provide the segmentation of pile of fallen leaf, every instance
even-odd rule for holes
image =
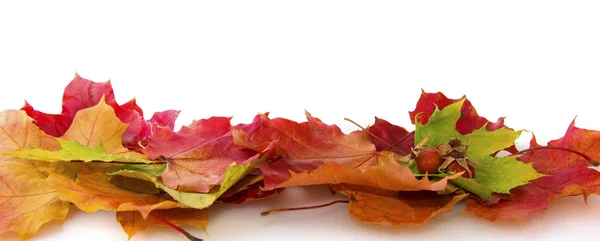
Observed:
[[[490,220],[523,220],[536,211],[543,211],[553,198],[600,193],[600,172],[590,167],[597,166],[600,155],[600,132],[576,128],[572,122],[564,137],[540,147],[533,138],[529,149],[518,151],[514,145],[521,132],[504,126],[503,118],[494,123],[480,117],[467,99],[449,99],[440,93],[423,93],[410,117],[415,125],[413,132],[378,118],[369,126],[345,135],[336,125],[328,125],[306,112],[307,121],[300,123],[282,118],[269,119],[268,114],[259,114],[250,123],[231,126],[229,117],[213,117],[196,121],[174,132],[174,124],[179,112],[170,110],[156,113],[148,121],[134,99],[120,106],[116,101],[110,83],[96,83],[77,76],[64,90],[62,114],[47,114],[36,110],[27,103],[21,110],[7,110],[0,113],[0,232],[15,231],[23,240],[34,235],[43,224],[53,220],[63,221],[72,205],[86,212],[105,210],[115,211],[118,220],[128,236],[154,225],[171,226],[192,240],[201,240],[177,227],[185,224],[204,229],[208,219],[208,208],[215,202],[240,203],[277,194],[286,188],[313,185],[328,185],[332,191],[346,195],[348,199],[325,204],[347,203],[350,214],[359,221],[392,226],[423,224],[429,219],[451,210],[458,201],[466,200],[466,213]],[[262,215],[282,211],[316,207],[274,209]]]

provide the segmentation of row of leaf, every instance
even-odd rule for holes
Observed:
[[[110,83],[95,83],[77,76],[65,89],[62,113],[54,115],[37,111],[27,103],[21,110],[6,110],[0,114],[0,232],[15,231],[23,240],[34,235],[43,224],[53,220],[64,221],[71,203],[87,213],[102,210],[116,211],[118,221],[130,236],[151,226],[165,224],[146,217],[150,214],[177,225],[187,224],[204,229],[208,219],[208,208],[215,202],[241,203],[274,195],[289,187],[313,185],[328,185],[332,190],[348,197],[349,213],[358,220],[392,226],[424,224],[428,219],[451,210],[458,201],[467,200],[466,213],[492,220],[523,220],[533,212],[544,210],[552,199],[565,196],[598,194],[600,190],[600,172],[590,168],[590,159],[600,159],[600,132],[578,128],[571,124],[564,137],[547,144],[555,149],[541,149],[520,154],[513,145],[521,133],[505,126],[502,119],[492,122],[480,117],[467,99],[450,99],[439,93],[423,93],[410,117],[416,130],[410,131],[378,118],[367,128],[345,134],[336,125],[328,125],[306,112],[307,121],[301,123],[282,118],[269,118],[267,114],[258,115],[248,124],[232,126],[228,117],[214,117],[195,121],[176,132],[173,127],[179,111],[156,112],[151,119],[145,121],[142,109],[133,100],[121,105],[117,104]],[[462,177],[460,172],[435,175],[420,173],[414,166],[399,160],[411,155],[418,142],[435,148],[453,138],[459,139],[468,145],[467,155],[482,164],[473,166],[477,175],[473,178]],[[503,150],[513,154],[501,157],[496,154]],[[533,138],[531,148],[540,147]]]

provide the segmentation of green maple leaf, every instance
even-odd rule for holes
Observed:
[[[492,131],[486,131],[487,124],[469,134],[465,135],[460,134],[456,129],[456,123],[461,115],[461,108],[465,99],[449,105],[442,110],[436,109],[429,119],[428,123],[424,125],[416,122],[415,139],[415,143],[418,143],[429,135],[426,145],[436,147],[447,142],[452,138],[456,138],[462,141],[468,145],[467,156],[484,164],[480,165],[473,164],[476,173],[474,181],[489,189],[490,191],[498,193],[509,193],[512,188],[526,184],[530,181],[538,178],[544,176],[536,171],[531,164],[526,164],[517,160],[517,156],[501,157],[494,157],[493,154],[508,147],[512,146],[522,131],[516,131],[504,128]]]
[[[149,164],[153,161],[113,154],[107,154],[101,143],[95,147],[89,147],[75,141],[64,140],[57,138],[57,140],[61,147],[62,150],[54,151],[36,148],[30,149],[22,149],[6,153],[3,155],[14,156],[26,160],[30,160],[54,162],[65,161],[63,162],[75,161],[92,162],[92,161],[115,162],[144,163]]]

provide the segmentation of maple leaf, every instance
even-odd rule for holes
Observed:
[[[437,191],[444,190],[449,179],[453,179],[463,174],[458,173],[450,177],[445,177],[433,183],[426,177],[419,180],[414,175],[410,168],[399,164],[396,160],[396,154],[392,152],[383,152],[378,155],[380,165],[373,166],[365,170],[359,170],[351,166],[330,162],[323,165],[316,170],[303,172],[298,174],[292,173],[290,178],[286,181],[278,185],[279,188],[284,187],[313,185],[324,184],[349,184],[376,187],[381,189],[397,191],[409,191],[426,190]]]
[[[173,128],[175,120],[180,112],[171,110],[155,113],[152,119],[148,121],[144,121],[142,109],[136,103],[134,99],[122,105],[117,105],[112,87],[109,81],[102,83],[95,83],[76,74],[74,78],[64,90],[62,110],[61,114],[47,114],[36,110],[26,102],[22,110],[26,111],[29,116],[35,120],[37,125],[46,133],[56,137],[62,136],[69,128],[76,114],[81,110],[97,105],[104,96],[107,103],[114,109],[119,119],[129,125],[122,137],[123,143],[128,147],[135,149],[139,148],[138,141],[143,141],[150,135],[156,126],[163,126]]]
[[[189,225],[205,230],[208,220],[208,209],[193,209],[175,208],[177,209],[159,210],[152,211],[151,214],[178,226]],[[130,211],[128,212],[117,212],[117,220],[121,225],[124,231],[128,234],[129,238],[139,231],[143,231],[153,226],[168,226],[164,223],[152,218],[145,218],[137,212]]]
[[[332,189],[346,196],[350,197],[349,208],[350,214],[356,219],[362,222],[366,222],[395,227],[403,225],[414,226],[422,225],[428,220],[440,214],[451,211],[455,204],[467,196],[466,194],[460,195],[439,195],[434,192],[398,192],[357,185],[341,184],[329,185]]]
[[[263,182],[264,178],[262,175],[254,175],[250,174],[240,180],[226,191],[226,192],[221,195],[222,199],[224,197],[229,197],[234,195],[238,193],[249,189],[256,184],[265,183]]]
[[[160,169],[159,165],[132,165],[119,168],[110,173],[112,175],[137,175],[136,178],[143,180],[151,181],[156,187],[161,189],[171,196],[171,197],[178,202],[181,207],[188,208],[203,209],[212,205],[217,198],[225,192],[238,181],[254,170],[251,163],[237,165],[232,163],[231,165],[224,174],[225,178],[221,184],[219,189],[206,193],[185,192],[170,188],[157,178],[157,174],[163,172],[156,169]]]
[[[507,128],[504,124],[504,118],[499,118],[497,122],[494,123],[487,120],[486,118],[479,116],[476,110],[471,103],[466,97],[459,99],[449,99],[442,92],[432,93],[427,93],[423,90],[417,104],[415,110],[409,112],[410,117],[413,124],[419,123],[422,124],[427,124],[429,119],[436,109],[443,109],[449,105],[459,102],[464,102],[460,110],[461,116],[456,122],[456,130],[462,134],[468,134],[485,126],[486,130],[493,131],[502,128]]]
[[[90,164],[84,164],[79,168],[76,181],[59,175],[51,175],[47,180],[56,190],[61,200],[65,200],[73,203],[81,210],[87,212],[95,212],[99,210],[116,211],[139,211],[142,215],[147,216],[153,209],[167,209],[179,207],[178,203],[157,195],[134,192],[118,186],[109,181],[110,176],[107,173],[119,167],[113,164],[98,164],[94,165]]]
[[[73,123],[60,139],[66,141],[65,143],[79,143],[76,148],[81,149],[85,147],[96,148],[97,153],[102,147],[103,153],[110,154],[109,157],[116,155],[122,157],[128,157],[141,160],[147,159],[144,155],[131,151],[122,145],[121,137],[126,130],[128,125],[120,121],[116,115],[115,110],[102,99],[99,103],[92,107],[78,111],[73,118]]]
[[[537,150],[525,153],[518,158],[521,162],[532,164],[537,171],[548,176],[533,180],[530,184],[516,188],[511,191],[512,195],[510,200],[502,200],[497,204],[489,206],[483,205],[474,200],[468,200],[465,212],[477,216],[483,217],[490,220],[521,220],[527,218],[534,212],[545,210],[551,200],[559,197],[581,195],[587,198],[591,194],[600,194],[600,172],[590,168],[590,163],[579,155],[562,150],[548,149],[550,150]],[[582,129],[575,126],[573,121],[563,137],[549,142],[547,146],[565,148],[580,152],[596,160],[600,159],[600,131]],[[534,136],[531,141],[530,148],[540,147]]]
[[[144,155],[129,150],[122,145],[121,138],[128,125],[119,120],[111,106],[110,107],[102,98],[97,105],[77,112],[69,129],[60,138],[63,149],[57,151],[41,147],[33,150],[23,150],[9,154],[21,153],[25,158],[32,154],[42,154],[33,159],[57,158],[61,161],[86,160],[99,160],[108,162],[121,160],[142,163],[149,162]],[[98,210],[117,210],[124,211],[137,210],[146,215],[152,210],[159,208],[169,208],[178,207],[177,203],[154,195],[142,194],[122,188],[110,182],[108,172],[119,167],[119,165],[110,163],[96,165],[87,164],[79,166],[76,179],[64,177],[60,175],[50,174],[46,182],[53,186],[61,200],[72,202],[80,209],[87,212],[94,212]]]
[[[152,161],[124,156],[109,154],[108,155],[101,144],[95,147],[90,147],[83,145],[76,141],[68,141],[57,138],[57,140],[61,148],[59,151],[53,151],[39,148],[29,149],[21,149],[17,151],[9,152],[4,155],[8,155],[18,157],[22,159],[53,162],[60,161],[77,161],[90,162],[94,161],[113,162],[141,163],[150,164]]]
[[[520,136],[521,131],[515,131],[505,128],[500,128],[489,132],[484,126],[465,135],[460,134],[456,129],[456,124],[461,116],[461,108],[466,98],[447,106],[441,110],[436,109],[433,114],[429,117],[427,124],[417,123],[415,133],[415,143],[418,143],[426,137],[428,137],[426,144],[433,147],[446,143],[452,138],[457,138],[468,145],[467,156],[484,164],[485,165],[473,165],[477,174],[475,177],[475,181],[490,189],[491,191],[499,193],[509,193],[512,188],[526,184],[530,181],[543,176],[537,172],[531,165],[517,161],[516,156],[502,157],[491,156],[498,151],[514,145],[515,140]]]
[[[243,131],[235,132],[236,144],[259,151],[270,143],[276,143],[276,160],[258,165],[263,173],[265,185],[264,190],[270,190],[275,189],[279,183],[286,181],[291,177],[290,171],[297,173],[313,170],[328,162],[334,162],[346,164],[359,168],[367,168],[377,162],[377,153],[366,132],[356,131],[346,135],[335,125],[328,125],[306,112],[307,122],[298,123],[293,121],[281,118],[269,119],[266,115],[262,115],[262,126],[251,135]]]
[[[156,187],[162,189],[174,199],[179,202],[180,206],[186,208],[191,208],[202,209],[210,206],[222,195],[237,183],[248,175],[256,170],[255,165],[266,161],[273,149],[273,144],[263,152],[258,153],[242,164],[231,163],[224,173],[222,182],[220,184],[218,189],[212,190],[207,193],[186,192],[170,188],[157,178],[166,171],[164,165],[130,165],[124,166],[111,172],[110,175],[121,175],[136,178],[154,183]]]
[[[414,111],[409,112],[410,117],[413,124],[419,123],[426,124],[429,118],[436,109],[442,109],[451,104],[464,100],[461,110],[461,115],[456,124],[456,130],[462,134],[468,134],[485,126],[485,130],[492,131],[502,128],[511,129],[504,125],[504,117],[499,118],[496,122],[489,122],[486,118],[479,116],[476,110],[471,103],[466,97],[459,99],[449,99],[442,92],[432,93],[427,93],[423,91],[422,92]],[[513,154],[518,152],[515,145],[505,148],[505,150]]]
[[[406,155],[410,153],[413,146],[414,148],[414,137],[412,133],[407,131],[405,128],[392,124],[385,120],[376,117],[373,125],[367,128],[367,131],[375,136],[370,136],[371,143],[375,144],[377,152],[386,151],[392,151],[401,155]],[[392,148],[387,144],[395,144]]]
[[[27,239],[35,234],[43,224],[53,220],[64,221],[69,209],[69,203],[58,199],[57,191],[45,181],[50,173],[54,173],[72,178],[75,172],[71,165],[57,164],[45,162],[26,160],[4,155],[4,153],[26,148],[33,148],[55,149],[59,148],[56,139],[46,134],[33,124],[33,120],[22,111],[7,110],[0,113],[0,233],[14,231],[23,239]]]
[[[251,131],[261,124],[259,116],[250,124],[242,124],[232,128],[230,118],[222,117],[212,117],[212,118],[195,121],[190,125],[182,128],[179,132],[175,132],[171,129],[158,127],[153,136],[149,138],[148,145],[143,151],[149,158],[157,158],[164,157],[169,164],[166,172],[161,175],[162,180],[167,187],[184,192],[208,192],[214,185],[218,185],[223,179],[223,175],[228,167],[233,163],[242,164],[253,159],[250,158],[258,153],[235,145],[233,135],[233,130],[246,130]]]

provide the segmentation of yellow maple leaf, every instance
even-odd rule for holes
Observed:
[[[63,221],[68,213],[69,202],[60,200],[56,191],[46,180],[50,173],[72,177],[75,171],[71,163],[51,163],[40,161],[31,161],[3,155],[5,153],[26,148],[42,148],[50,150],[55,150],[59,148],[57,140],[53,137],[46,134],[36,126],[24,111],[7,110],[0,113],[0,233],[11,231],[16,232],[24,240],[34,235],[44,223],[54,220]]]
[[[139,211],[145,218],[150,211],[156,209],[180,207],[177,203],[156,195],[140,193],[116,185],[110,182],[111,176],[106,174],[121,166],[117,164],[105,163],[86,163],[79,168],[77,178],[73,180],[59,175],[50,175],[48,182],[56,188],[60,199],[69,201],[85,212],[94,212],[100,210],[127,211]],[[122,144],[122,136],[128,125],[119,120],[113,108],[102,99],[96,106],[78,111],[73,120],[73,124],[60,139],[70,141],[75,141],[87,147],[94,147],[101,146],[106,153],[120,156],[124,156],[141,159],[148,159],[142,154],[125,149]],[[136,185],[146,185],[141,180]]]

